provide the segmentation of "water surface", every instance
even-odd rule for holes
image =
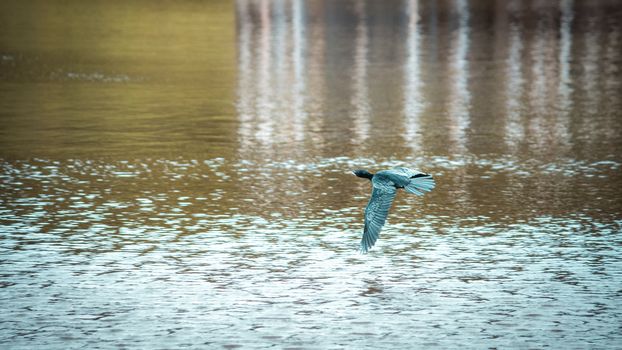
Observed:
[[[243,1],[232,2],[31,2],[0,3],[0,345],[9,349],[126,348],[443,348],[617,348],[622,341],[622,155],[622,47],[621,8],[615,1],[474,1]],[[435,175],[438,187],[423,198],[399,193],[377,245],[366,256],[356,253],[370,184],[349,174],[355,168],[378,170],[398,165],[415,167]]]

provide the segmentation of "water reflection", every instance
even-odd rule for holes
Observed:
[[[305,15],[304,11],[303,0],[294,0],[292,3],[292,12],[293,22],[292,26],[293,34],[293,53],[294,75],[293,79],[294,83],[293,90],[294,98],[293,114],[294,134],[294,140],[299,141],[304,140],[306,134],[305,129],[305,121],[307,113],[306,111],[305,94],[307,90],[306,86],[305,63],[306,49],[304,31]]]
[[[572,45],[572,36],[571,34],[572,22],[574,15],[572,7],[573,5],[573,0],[565,0],[560,2],[562,17],[561,15],[559,34],[560,39],[558,62],[559,68],[558,91],[558,97],[560,101],[560,105],[559,112],[568,118],[571,106],[571,94],[573,90],[572,85],[572,81],[570,73],[570,61]]]
[[[312,97],[307,96],[307,46],[305,8],[301,1],[258,1],[242,1],[237,1],[238,22],[238,96],[237,107],[240,124],[240,150],[251,149],[258,144],[263,146],[268,150],[279,144],[289,147],[289,142],[303,142],[306,136],[307,99]]]
[[[448,77],[451,84],[449,90],[449,96],[448,100],[449,106],[448,113],[451,121],[448,126],[448,130],[451,140],[455,146],[455,152],[461,153],[465,151],[466,134],[470,121],[470,105],[471,95],[468,84],[469,74],[469,62],[467,58],[469,51],[470,34],[469,23],[469,13],[468,2],[465,0],[455,0],[454,12],[452,15],[456,17],[458,22],[457,28],[451,34],[449,54],[449,68]]]
[[[524,92],[524,81],[521,60],[523,52],[523,43],[522,32],[516,18],[512,15],[509,27],[509,46],[506,61],[507,62],[505,71],[506,79],[505,97],[506,105],[505,112],[507,120],[505,124],[506,141],[511,149],[515,151],[520,141],[524,139],[525,134],[523,116],[524,118],[524,110],[522,106],[522,96]],[[512,5],[517,6],[518,2],[513,2]]]
[[[610,28],[607,35],[607,41],[605,45],[606,49],[606,62],[604,69],[605,82],[607,97],[607,103],[610,103],[619,107],[622,102],[614,87],[619,83],[618,77],[621,75],[619,65],[615,63],[619,58],[619,53],[622,49],[622,24],[618,21],[607,18],[607,26]]]
[[[355,3],[354,11],[357,18],[355,42],[354,43],[354,62],[352,82],[352,87],[351,112],[354,122],[354,133],[356,136],[356,143],[363,145],[369,134],[370,124],[369,119],[371,114],[368,90],[368,31],[367,26],[368,20],[366,11],[365,2],[361,1]]]
[[[583,28],[585,32],[583,43],[583,53],[579,58],[583,74],[581,77],[582,86],[585,96],[582,111],[588,116],[592,116],[597,113],[600,100],[600,89],[597,88],[599,82],[600,74],[601,51],[602,43],[600,39],[601,32],[597,27],[600,23],[600,19],[596,15],[588,18]],[[588,130],[592,127],[592,123],[584,122],[582,127],[588,129],[587,132],[593,132],[593,130]]]
[[[336,344],[356,348],[456,348],[457,344],[501,348],[614,348],[622,342],[620,334],[622,140],[619,6],[613,1],[416,1],[237,0],[165,4],[89,2],[0,2],[0,296],[0,347],[24,348],[111,347],[221,348],[254,347],[330,348]],[[371,255],[356,254],[370,183],[354,180],[347,171],[354,168],[380,169],[404,164],[434,173],[440,185],[426,197],[397,196],[383,234]]]
[[[559,69],[557,94],[558,106],[557,111],[552,112],[558,116],[556,118],[557,122],[555,126],[556,132],[555,138],[567,149],[570,145],[570,116],[572,105],[571,95],[573,91],[572,84],[572,79],[570,73],[570,58],[572,47],[572,40],[571,31],[574,14],[573,9],[573,0],[565,0],[560,3],[561,17],[559,26],[559,46],[558,65]]]
[[[531,10],[541,14],[537,19],[535,26],[534,38],[530,50],[532,66],[529,73],[528,95],[531,114],[528,126],[528,132],[532,141],[530,146],[539,149],[544,149],[553,145],[557,145],[559,140],[555,137],[557,126],[552,115],[556,100],[556,85],[552,84],[556,81],[556,63],[555,50],[557,46],[557,38],[558,34],[554,27],[552,13],[554,9],[548,6],[546,2],[535,2]]]
[[[422,81],[420,60],[421,56],[420,48],[421,44],[421,38],[419,24],[420,19],[419,15],[418,0],[410,0],[405,2],[404,12],[408,16],[407,37],[406,45],[407,49],[404,67],[404,127],[404,135],[405,142],[415,150],[421,149],[421,142],[422,132],[420,122],[421,114],[424,108],[424,102],[421,90],[423,85]]]
[[[460,0],[423,6],[417,1],[403,1],[401,7],[381,6],[363,1],[340,6],[323,2],[237,2],[239,59],[238,98],[239,129],[241,149],[250,149],[256,141],[272,150],[288,148],[323,151],[330,143],[348,141],[340,145],[341,152],[356,155],[375,148],[384,136],[375,134],[374,125],[384,125],[388,133],[400,133],[402,142],[391,142],[390,153],[423,152],[461,154],[482,149],[480,141],[488,135],[505,143],[512,152],[541,153],[552,146],[556,152],[567,154],[576,144],[597,146],[592,142],[576,141],[603,134],[612,141],[613,135],[582,117],[581,111],[592,114],[603,98],[600,91],[612,96],[614,87],[602,89],[603,80],[618,76],[612,56],[616,51],[601,49],[607,40],[615,48],[619,31],[614,23],[606,40],[599,37],[604,30],[595,27],[603,13],[597,11],[577,23],[574,1],[563,1],[557,4],[539,1],[529,3],[513,2],[496,6],[494,57],[506,63],[501,75],[486,75],[488,62],[473,66],[473,57],[485,57],[490,47],[485,40],[474,36],[471,22],[479,19],[479,12],[472,18],[471,12],[479,6]],[[388,41],[373,33],[387,33],[389,15],[400,19],[396,40]],[[391,60],[399,65],[390,68],[373,62],[388,53],[393,53]],[[401,71],[402,85],[375,79]],[[489,103],[489,115],[472,121],[473,114],[482,112],[480,100]],[[446,104],[446,124],[434,114],[436,105]],[[502,90],[487,80],[489,76],[501,77]],[[396,113],[404,118],[401,124],[387,123]],[[584,28],[579,40],[573,38],[574,28]],[[425,139],[436,132],[442,137]],[[578,91],[574,86],[578,80],[581,86]],[[397,100],[385,96],[403,96]]]

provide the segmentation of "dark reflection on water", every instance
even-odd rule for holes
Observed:
[[[260,1],[193,3],[24,2],[0,4],[0,335],[0,344],[9,348],[203,348],[207,347],[380,348],[544,348],[617,348],[622,341],[620,322],[622,318],[622,192],[621,9],[615,1],[315,1]],[[378,169],[406,164],[435,174],[439,187],[422,199],[399,194],[378,245],[365,257],[356,253],[369,186],[347,174],[352,168]]]

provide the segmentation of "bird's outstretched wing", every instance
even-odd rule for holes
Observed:
[[[363,236],[361,242],[360,251],[363,253],[367,253],[370,248],[374,245],[385,222],[390,208],[396,194],[396,187],[390,183],[388,179],[375,177],[372,181],[373,185],[372,194],[365,211],[365,220]]]

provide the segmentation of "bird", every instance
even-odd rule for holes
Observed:
[[[416,170],[404,167],[397,167],[387,170],[383,170],[373,174],[366,170],[355,170],[351,172],[358,177],[369,179],[372,184],[372,193],[365,211],[364,229],[359,251],[365,255],[373,247],[379,237],[380,232],[387,218],[389,210],[396,195],[398,189],[403,189],[407,192],[421,196],[435,188],[435,182],[433,176]]]

